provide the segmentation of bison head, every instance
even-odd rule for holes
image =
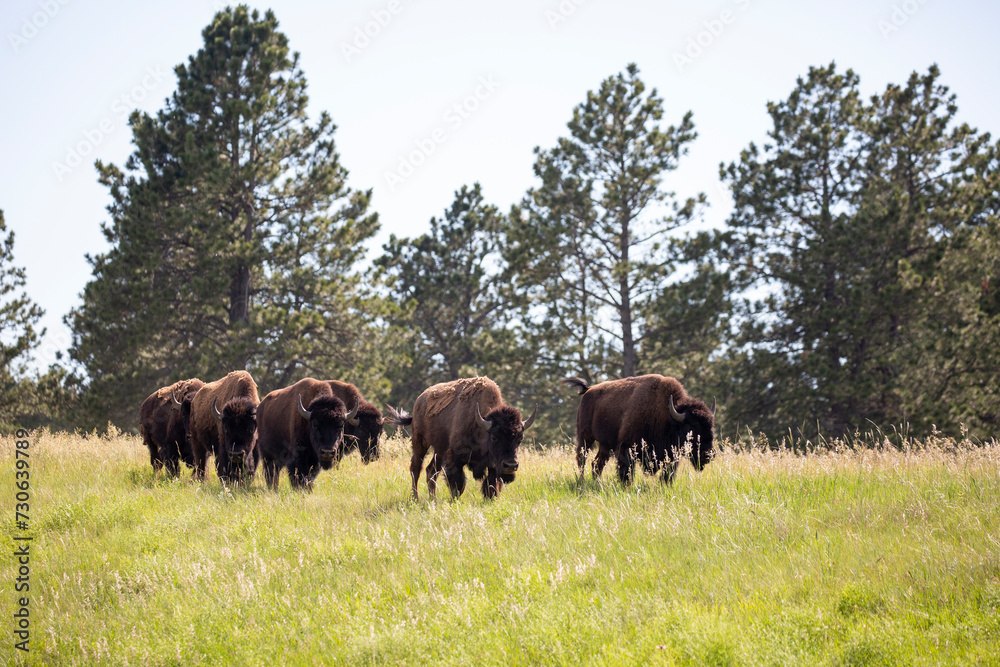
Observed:
[[[331,395],[321,395],[314,398],[307,409],[303,404],[301,394],[297,397],[299,414],[309,422],[310,442],[322,468],[329,469],[341,454],[345,426],[357,410],[348,413],[344,404],[340,399]]]
[[[353,425],[350,420],[345,427],[345,436],[349,436],[353,442],[347,444],[348,450],[356,445],[364,462],[369,463],[380,458],[379,443],[383,428],[384,422],[382,415],[375,407],[366,404],[358,409]]]
[[[245,474],[252,475],[255,462],[253,451],[256,443],[256,403],[248,397],[239,397],[228,401],[220,413],[214,398],[212,402],[211,409],[213,415],[220,423],[220,441],[221,451],[216,452],[216,457],[229,462],[230,476],[238,481]]]
[[[481,415],[478,402],[476,408],[477,423],[488,434],[489,465],[500,474],[501,479],[508,483],[512,481],[519,466],[517,450],[523,439],[524,431],[532,425],[537,412],[537,403],[532,414],[526,421],[522,421],[520,410],[508,405],[502,405],[492,410],[485,418]]]
[[[672,395],[669,399],[669,409],[672,419],[681,426],[684,440],[690,439],[691,447],[689,458],[695,469],[700,471],[714,456],[714,415],[716,407],[714,400],[711,410],[702,401],[688,397],[681,398],[676,406]]]

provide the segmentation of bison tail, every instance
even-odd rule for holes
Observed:
[[[578,394],[583,394],[590,388],[590,386],[585,379],[578,377],[570,377],[562,380],[563,383],[576,390]]]
[[[398,426],[408,426],[412,424],[413,420],[413,416],[409,414],[403,409],[397,409],[387,404],[386,404],[389,414],[388,421]]]

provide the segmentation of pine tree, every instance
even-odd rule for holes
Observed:
[[[936,81],[940,73],[933,66],[926,76],[913,75],[905,87],[892,86],[867,104],[858,93],[859,77],[851,70],[839,74],[834,64],[810,70],[785,101],[768,105],[774,126],[763,149],[751,144],[736,162],[720,169],[733,191],[735,206],[721,247],[743,298],[739,319],[743,326],[728,355],[733,377],[729,418],[773,433],[799,429],[807,435],[840,434],[854,429],[908,423],[912,415],[904,383],[921,362],[913,341],[937,336],[922,310],[927,305],[909,291],[915,277],[932,280],[956,230],[968,223],[968,168],[983,143],[968,126],[953,127],[955,101]]]
[[[547,151],[536,149],[535,175],[542,181],[511,214],[521,246],[511,251],[523,286],[531,291],[545,315],[535,319],[536,335],[547,343],[544,354],[556,367],[592,379],[603,374],[631,376],[641,371],[640,353],[648,304],[674,270],[666,234],[694,218],[703,195],[677,202],[674,194],[661,188],[665,174],[675,169],[696,135],[689,111],[678,125],[662,129],[663,103],[654,90],[647,91],[633,63],[625,72],[607,79],[574,110],[568,135]]]
[[[3,214],[0,210],[0,428],[10,429],[29,406],[30,392],[26,391],[27,364],[32,351],[37,348],[45,331],[35,329],[45,312],[23,291],[26,283],[25,269],[14,265],[14,231],[7,231]]]
[[[517,299],[510,288],[508,272],[501,252],[505,237],[506,218],[493,206],[485,203],[480,184],[465,186],[455,193],[454,201],[441,218],[431,218],[429,233],[412,239],[390,238],[376,262],[381,278],[388,287],[390,300],[403,308],[394,320],[396,335],[409,336],[411,351],[410,362],[395,372],[393,396],[405,403],[431,384],[472,375],[488,373],[503,360],[510,333],[507,329],[517,312]]]
[[[130,119],[135,149],[123,169],[98,162],[99,180],[111,190],[110,221],[103,229],[111,250],[90,259],[94,277],[84,290],[83,305],[66,316],[75,336],[71,354],[89,376],[88,403],[93,422],[133,423],[137,403],[152,390],[182,377],[198,376],[211,380],[239,367],[251,370],[264,392],[309,374],[350,378],[351,368],[362,365],[352,344],[364,334],[357,275],[350,273],[361,254],[360,244],[377,231],[377,216],[367,213],[369,193],[350,190],[333,141],[334,124],[324,112],[313,126],[306,117],[306,80],[272,12],[261,15],[242,5],[219,12],[202,33],[204,45],[185,65],[177,66],[178,89],[155,116],[135,112]]]

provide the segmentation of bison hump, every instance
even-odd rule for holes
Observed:
[[[498,401],[499,389],[493,381],[486,377],[474,377],[461,379],[432,386],[425,391],[426,401],[426,413],[429,418],[444,411],[457,400],[471,405],[479,401],[484,407],[488,405],[492,407]]]

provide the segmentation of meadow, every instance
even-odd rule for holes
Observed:
[[[807,454],[722,442],[722,454],[700,474],[685,462],[670,488],[638,472],[633,487],[620,488],[612,463],[601,480],[578,480],[569,447],[522,451],[521,472],[495,502],[485,501],[473,485],[454,503],[443,486],[436,502],[428,502],[423,478],[418,502],[409,500],[408,441],[388,439],[382,459],[365,467],[355,454],[319,477],[313,493],[292,492],[284,476],[277,494],[265,490],[260,475],[249,489],[227,489],[211,474],[204,484],[194,483],[186,468],[178,481],[153,472],[138,437],[120,434],[101,437],[42,432],[31,434],[31,637],[29,653],[13,650],[16,564],[9,556],[2,564],[4,660],[11,664],[78,665],[548,664],[848,665],[1000,664],[1000,443],[982,445],[936,437],[895,447],[871,437],[865,449],[834,441]],[[15,547],[15,439],[0,439],[0,494],[7,554]]]

